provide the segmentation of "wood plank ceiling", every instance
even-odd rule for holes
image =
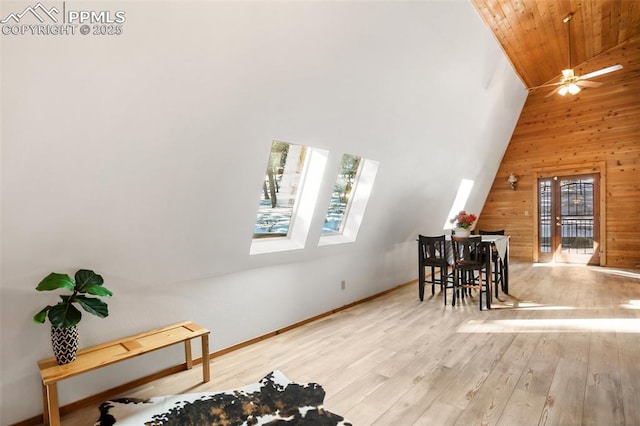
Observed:
[[[571,30],[571,66],[580,69],[579,75],[594,71],[586,64],[582,67],[577,66],[601,54],[640,33],[640,0],[471,0],[482,18],[495,35],[526,87],[531,87],[558,81],[562,70],[569,66],[568,31]],[[563,19],[569,14],[573,14],[570,24],[563,23]]]

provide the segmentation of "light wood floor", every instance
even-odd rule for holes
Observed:
[[[325,408],[344,416],[356,425],[640,425],[640,271],[625,271],[603,268],[512,264],[510,293],[490,311],[479,311],[476,299],[455,307],[443,306],[441,294],[419,302],[416,285],[403,287],[387,295],[212,360],[212,381],[202,385],[200,367],[159,380],[126,395],[142,397],[189,392],[227,390],[255,382],[274,369],[279,369],[295,382],[318,382],[326,389]],[[89,407],[64,416],[63,425],[91,425],[97,417],[97,407]]]

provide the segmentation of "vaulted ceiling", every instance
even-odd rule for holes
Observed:
[[[493,32],[525,85],[532,87],[555,81],[569,64],[568,30],[571,30],[571,63],[572,67],[585,62],[614,47],[640,33],[640,0],[471,0],[481,17]],[[569,25],[562,21],[568,14],[574,14]],[[596,70],[585,67],[582,73],[587,73]]]

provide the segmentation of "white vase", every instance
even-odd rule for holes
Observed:
[[[455,236],[459,237],[463,237],[466,238],[470,237],[471,231],[470,229],[466,228],[455,228]]]

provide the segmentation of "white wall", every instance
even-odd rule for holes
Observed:
[[[414,279],[417,275],[415,240],[418,233],[440,233],[461,178],[476,181],[467,209],[479,213],[527,94],[492,36],[468,2],[66,2],[67,9],[125,10],[127,19],[121,36],[1,36],[1,139],[2,218],[0,425],[23,420],[42,412],[36,360],[51,356],[47,326],[33,324],[30,317],[44,305],[55,302],[57,294],[34,292],[35,284],[51,271],[71,273],[86,267],[102,274],[114,296],[109,302],[111,316],[103,320],[86,314],[80,326],[82,347],[189,318],[213,331],[211,351],[222,349]],[[270,144],[274,139],[328,149],[334,166],[344,152],[380,161],[378,176],[356,243],[317,247],[325,202],[321,202],[306,250],[251,256],[249,251],[259,192]],[[182,361],[178,347],[60,384],[61,405]],[[29,2],[2,2],[0,17],[22,10]],[[323,194],[329,194],[334,177],[326,175]],[[344,278],[348,289],[339,289]]]

